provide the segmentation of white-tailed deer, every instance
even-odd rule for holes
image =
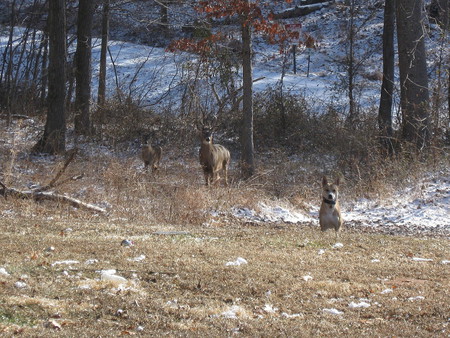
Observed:
[[[228,180],[227,173],[230,160],[230,153],[224,146],[217,144],[213,144],[213,133],[211,129],[212,128],[204,127],[200,130],[201,145],[199,153],[199,158],[204,174],[206,187],[216,183],[220,180],[219,172],[223,170],[226,187],[228,184]]]
[[[152,168],[152,172],[155,172],[159,167],[162,153],[162,149],[161,146],[153,146],[150,144],[146,142],[147,143],[143,145],[141,149],[141,157],[144,162],[144,170],[146,170],[147,171],[149,166]]]

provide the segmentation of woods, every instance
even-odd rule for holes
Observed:
[[[360,77],[365,66],[357,49],[363,32],[373,16],[369,13],[377,8],[356,0],[343,4],[333,4],[327,1],[284,3],[284,7],[270,6],[262,1],[198,1],[192,5],[182,2],[176,4],[169,1],[155,2],[152,8],[155,20],[147,24],[149,35],[163,33],[160,38],[165,40],[167,50],[176,54],[184,52],[199,59],[190,62],[197,69],[187,81],[181,106],[188,121],[197,114],[222,115],[217,117],[223,122],[228,119],[227,114],[239,114],[242,122],[235,133],[240,139],[239,152],[242,177],[247,179],[256,173],[255,146],[254,103],[254,41],[264,40],[279,47],[280,54],[287,55],[291,41],[297,41],[302,48],[320,43],[319,39],[306,30],[298,36],[284,28],[291,18],[298,20],[318,10],[341,10],[346,28],[345,57],[340,61],[345,73],[342,77],[343,88],[347,93],[348,105],[339,109],[350,130],[356,128],[368,109],[358,99]],[[6,22],[9,41],[2,50],[1,99],[2,116],[9,117],[13,114],[33,115],[40,111],[46,111],[47,121],[42,135],[33,148],[33,152],[60,153],[65,151],[66,123],[79,135],[91,135],[95,130],[100,136],[104,124],[108,124],[108,112],[116,97],[122,102],[124,97],[138,109],[145,109],[138,104],[144,97],[133,93],[133,89],[121,87],[113,56],[108,54],[110,16],[122,12],[121,3],[113,1],[79,1],[74,5],[59,1],[49,1],[47,9],[45,1],[35,1],[30,8],[22,1],[13,1],[8,4],[9,18]],[[383,63],[377,64],[383,77],[379,85],[378,121],[380,150],[385,149],[391,154],[400,151],[400,144],[413,145],[417,151],[425,151],[432,144],[446,144],[448,131],[448,68],[449,59],[443,43],[441,59],[430,69],[427,62],[426,36],[430,19],[441,31],[442,41],[448,41],[448,4],[444,1],[433,1],[426,6],[423,1],[386,0],[384,4]],[[98,74],[98,88],[92,88],[92,36],[101,42],[100,70]],[[188,7],[197,18],[184,21],[183,33],[175,28],[177,6]],[[115,88],[106,82],[107,71],[115,73]],[[16,39],[18,22],[27,22],[27,27]],[[281,121],[272,121],[275,127],[279,122],[286,130],[286,113],[281,113]],[[71,95],[71,66],[74,70],[75,96]],[[394,53],[398,53],[399,78],[396,77]],[[400,110],[396,109],[395,94],[400,93]],[[68,11],[76,13],[75,19],[71,15],[67,24],[65,18]],[[25,89],[29,94],[24,101],[18,99]],[[136,70],[135,79],[139,77],[144,61]],[[170,86],[161,98],[171,96]],[[369,8],[368,17],[362,18],[361,13]],[[223,34],[219,31],[227,25],[228,34]],[[132,114],[133,109],[126,108],[124,114]],[[186,84],[173,83],[173,89]],[[124,21],[135,19],[131,13]],[[28,20],[17,20],[23,14]],[[217,104],[212,103],[211,97],[215,97]],[[393,45],[395,35],[398,46]],[[107,68],[107,61],[113,66]],[[150,88],[143,92],[150,93]]]

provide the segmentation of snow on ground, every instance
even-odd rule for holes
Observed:
[[[415,234],[450,236],[450,168],[435,175],[430,175],[419,182],[415,182],[390,198],[379,200],[373,200],[363,199],[353,202],[345,200],[345,195],[340,197],[343,211],[344,225],[349,227],[377,231],[386,233],[410,235]],[[318,212],[320,205],[320,199],[318,196],[317,205],[311,205],[310,209],[305,212],[297,210],[293,206],[282,207],[275,203],[270,204],[260,203],[257,210],[236,207],[231,211],[234,216],[255,223],[273,222],[301,224],[305,223],[318,225]]]
[[[390,199],[379,202],[364,200],[358,201],[353,207],[348,210],[346,219],[349,221],[359,223],[365,226],[377,226],[381,227],[398,226],[410,226],[414,225],[424,230],[441,229],[446,229],[450,232],[450,176],[448,172],[436,177],[430,177],[419,183],[415,183],[398,193]]]

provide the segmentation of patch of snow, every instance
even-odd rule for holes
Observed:
[[[343,248],[344,245],[341,243],[336,243],[331,247],[336,248]]]
[[[282,317],[289,318],[294,318],[303,317],[303,315],[301,314],[295,313],[297,314],[289,314],[285,312],[282,312],[281,315]]]
[[[83,284],[79,286],[78,289],[84,289],[88,290],[86,289],[91,289],[91,286],[88,284]]]
[[[2,267],[1,269],[0,267],[0,275],[8,276],[10,275],[6,270],[6,269]]]
[[[123,283],[127,282],[127,279],[121,276],[113,274],[111,274],[107,272],[103,272],[102,274],[101,272],[101,280],[104,281],[109,281],[114,282]]]
[[[356,223],[362,226],[386,228],[386,230],[399,228],[406,229],[415,229],[420,232],[431,232],[442,231],[446,233],[450,233],[450,220],[448,216],[450,212],[450,169],[436,174],[430,174],[412,187],[407,188],[403,191],[400,191],[391,198],[383,200],[372,200],[362,199],[358,201],[352,206],[343,211],[345,216],[344,218],[346,223]]]
[[[20,281],[16,281],[14,285],[15,287],[20,289],[25,288],[28,286],[25,282]]]
[[[87,259],[84,264],[89,265],[94,264],[99,262],[99,260],[97,259]]]
[[[277,312],[278,310],[279,309],[270,304],[265,304],[264,308],[263,306],[263,312],[264,310],[267,314],[268,313],[272,314]]]
[[[240,218],[244,218],[250,221],[255,222],[280,222],[296,224],[307,223],[311,222],[312,218],[297,211],[290,210],[289,208],[280,206],[280,205],[271,206],[265,203],[261,202],[258,206],[259,211],[243,207],[236,207],[232,209],[232,214],[236,217]]]
[[[407,299],[410,301],[423,300],[426,298],[422,296],[414,296],[416,297],[411,297]]]
[[[79,264],[80,262],[76,260],[65,260],[63,261],[57,261],[51,264],[51,266],[60,265],[64,265]]]
[[[313,277],[309,275],[306,275],[302,277],[303,280],[307,282],[308,281],[313,279]]]
[[[392,293],[393,291],[393,289],[388,288],[384,290],[380,293],[383,294]]]
[[[239,257],[234,261],[230,261],[225,264],[227,266],[239,266],[244,264],[248,264],[247,260],[241,257]]]
[[[353,302],[349,303],[348,307],[349,306],[351,308],[366,308],[370,307],[370,304],[366,302],[362,301],[358,303]]]
[[[234,305],[227,310],[221,313],[221,316],[231,319],[236,319],[238,318],[238,314],[243,312],[243,310],[240,306]]]
[[[319,249],[318,251],[318,255],[323,255],[325,252],[325,250],[323,249]]]
[[[102,270],[96,271],[97,273],[102,274],[116,274],[117,271],[114,269],[109,269],[105,270]]]
[[[335,315],[341,315],[345,313],[334,308],[326,308],[322,310],[324,311],[323,312]]]
[[[433,261],[433,259],[423,258],[418,257],[414,257],[413,256],[412,261],[421,262],[429,262]]]
[[[143,255],[138,256],[134,258],[129,258],[128,261],[133,261],[137,262],[142,261],[146,258],[146,256],[142,254]]]

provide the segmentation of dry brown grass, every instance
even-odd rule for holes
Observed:
[[[341,239],[344,248],[334,250],[331,234],[322,235],[316,228],[306,226],[270,225],[249,227],[235,220],[224,226],[166,225],[104,220],[76,220],[64,217],[52,220],[37,217],[15,220],[3,218],[1,239],[2,255],[0,264],[11,276],[1,276],[0,331],[7,336],[19,332],[27,336],[113,336],[123,334],[186,336],[227,336],[236,331],[246,336],[362,336],[448,336],[449,293],[448,267],[440,262],[448,257],[448,241],[443,239],[419,239],[346,232]],[[117,269],[117,273],[129,281],[120,286],[112,282],[101,281],[98,269]],[[233,261],[238,257],[244,257],[249,263],[239,266],[226,266],[226,262]],[[134,240],[132,248],[119,246],[123,238]],[[187,231],[183,234],[157,235],[155,231]],[[350,308],[349,303],[369,303],[369,308]],[[226,318],[223,313],[234,308],[236,315],[235,319]],[[431,262],[416,262],[411,259],[416,256],[430,258]],[[323,309],[336,309],[343,312],[340,316],[327,313]],[[66,260],[80,261],[69,265],[53,263]],[[18,280],[27,284],[23,289],[14,286]],[[130,260],[141,255],[147,256],[142,262]],[[52,246],[56,249],[48,253],[45,249]],[[92,265],[85,262],[90,259],[96,259]],[[59,330],[52,321],[62,326]],[[307,282],[303,276],[312,276]],[[382,292],[391,288],[391,294]],[[324,248],[325,254],[317,253]]]
[[[258,174],[249,182],[241,182],[233,162],[230,187],[205,188],[196,153],[183,149],[166,151],[159,174],[144,173],[138,156],[81,152],[65,173],[64,178],[84,173],[84,179],[57,186],[56,191],[108,208],[108,215],[97,215],[65,205],[8,198],[0,203],[1,251],[0,264],[10,275],[0,275],[0,335],[78,337],[130,335],[153,336],[230,336],[234,334],[245,336],[402,336],[449,336],[450,291],[448,266],[440,262],[450,259],[448,238],[417,238],[364,233],[353,228],[345,230],[340,240],[344,248],[333,248],[334,233],[323,234],[311,224],[295,225],[246,222],[231,215],[230,209],[237,206],[257,209],[260,201],[294,206],[301,210],[317,201],[322,169],[305,162],[300,166],[281,153],[261,157]],[[32,183],[46,185],[54,176],[65,160],[27,159],[26,144],[9,144],[0,151],[2,178],[15,188],[24,189]],[[370,181],[348,182],[342,187],[344,200],[378,188],[387,195],[395,186],[389,171],[401,170],[388,168]],[[114,269],[128,281],[123,284],[102,280],[98,270]],[[249,262],[240,266],[225,266],[240,256]],[[131,239],[136,245],[127,248],[120,245],[122,239]],[[370,304],[368,308],[350,308],[352,302]],[[343,312],[339,315],[327,313],[323,309],[333,309]],[[425,262],[414,262],[413,257],[433,259]],[[71,264],[54,264],[66,260],[79,261]],[[226,313],[234,314],[236,318],[227,318]],[[138,261],[132,260],[143,255],[145,259]]]
[[[284,160],[273,169],[266,163],[258,176],[250,182],[238,182],[236,170],[232,170],[233,182],[229,188],[206,189],[195,157],[185,159],[184,164],[167,158],[158,175],[144,174],[138,157],[116,158],[98,156],[77,158],[66,174],[86,173],[84,180],[59,186],[58,191],[96,204],[109,203],[109,216],[98,216],[66,206],[9,199],[2,202],[0,224],[2,231],[0,264],[10,275],[0,275],[0,333],[7,336],[20,333],[24,336],[112,336],[133,334],[147,336],[228,336],[238,333],[244,336],[448,336],[450,292],[448,269],[441,261],[449,259],[449,239],[412,238],[367,234],[352,230],[345,231],[340,240],[345,247],[334,249],[334,233],[322,234],[312,225],[264,224],[249,224],[230,215],[229,210],[234,206],[256,208],[259,201],[276,200],[296,205],[300,208],[316,198],[316,183],[309,184],[317,174],[314,170],[301,172]],[[45,184],[55,173],[62,159],[53,166],[47,161],[24,161],[15,164],[27,168],[13,184],[18,188],[30,182]],[[98,270],[114,269],[128,281],[122,285],[101,279]],[[238,257],[244,257],[249,263],[239,266],[225,266]],[[131,247],[120,246],[122,239],[130,239],[136,244]],[[350,308],[351,302],[371,304],[366,308]],[[430,262],[416,262],[413,257],[430,258]],[[341,315],[326,313],[323,309],[337,309]],[[75,260],[80,263],[53,264],[65,260]],[[227,311],[235,314],[235,318],[226,318]],[[17,288],[17,281],[25,283],[25,287]],[[142,262],[132,259],[144,255]]]

